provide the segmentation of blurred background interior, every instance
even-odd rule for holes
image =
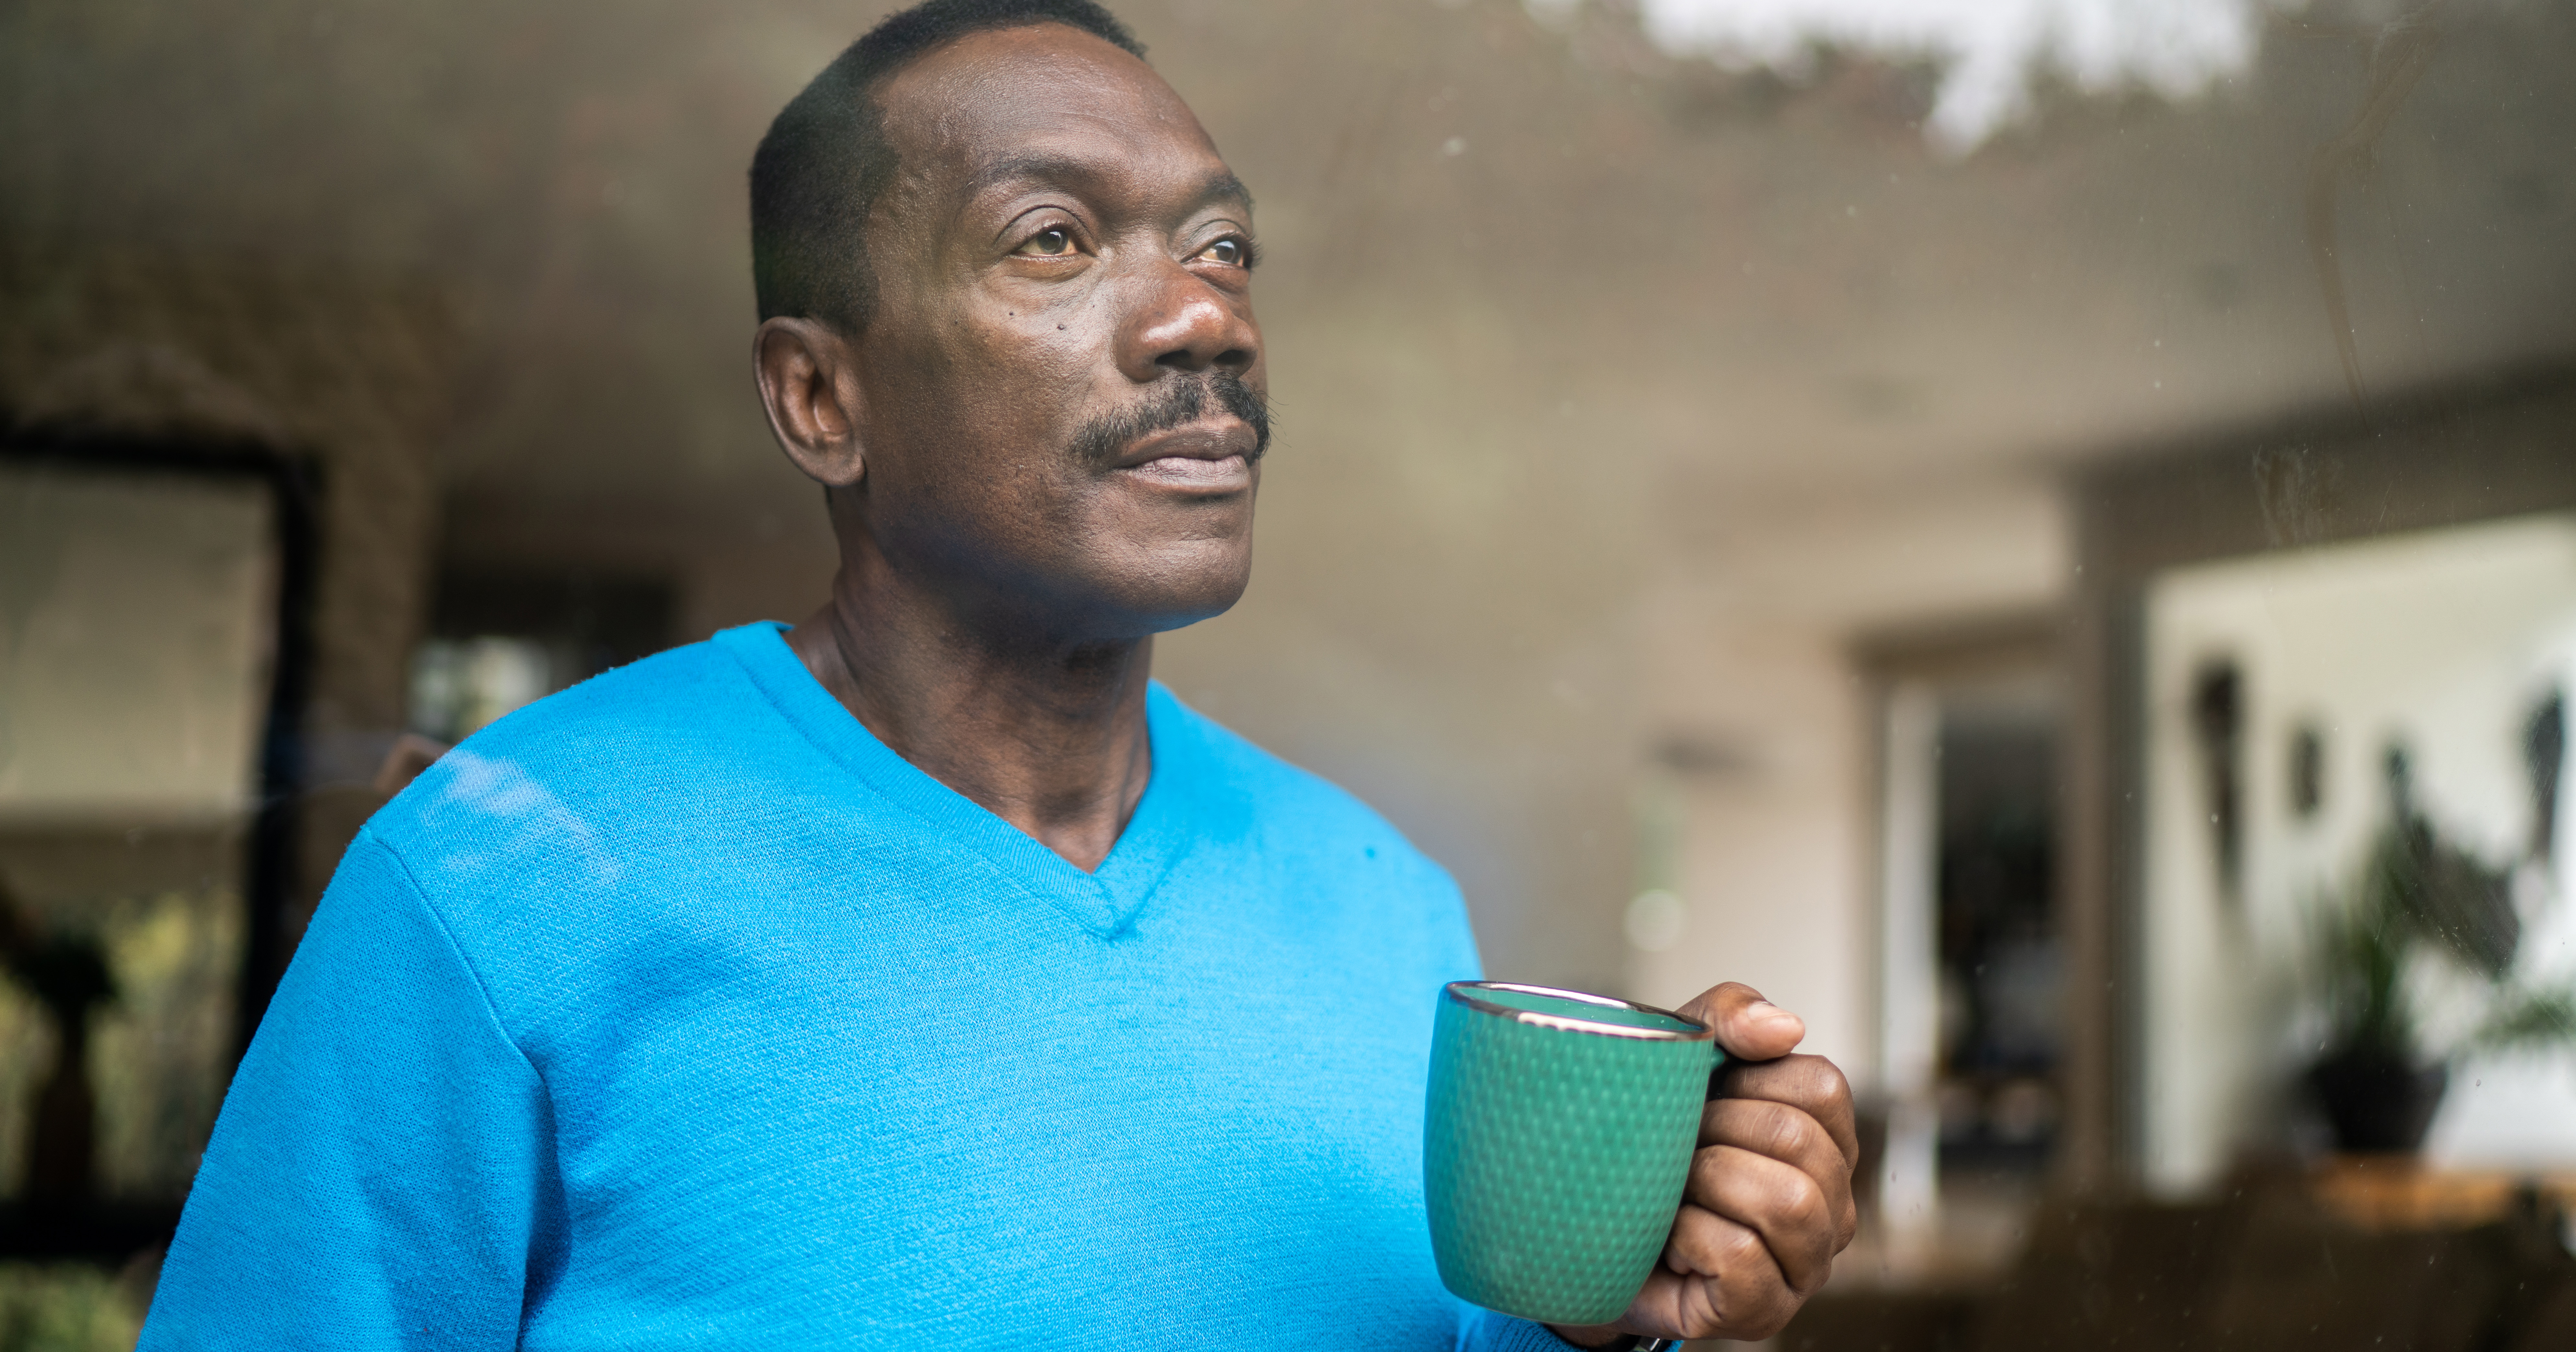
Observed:
[[[1278,414],[1253,588],[1234,612],[1160,641],[1157,671],[1186,700],[1375,803],[1460,879],[1492,974],[1672,1001],[1735,978],[1800,1011],[1867,1105],[1864,1236],[1782,1348],[2576,1348],[2576,899],[2562,783],[2576,612],[2576,1],[2497,0],[1128,0],[1116,5],[1255,191],[1269,258],[1259,288]],[[0,1348],[125,1346],[237,1052],[350,834],[411,769],[525,701],[721,626],[808,613],[834,567],[819,496],[770,445],[750,383],[744,171],[769,116],[886,6],[871,1],[11,0],[0,12],[0,929]]]

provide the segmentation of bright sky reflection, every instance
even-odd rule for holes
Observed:
[[[1664,49],[1795,71],[1817,41],[1891,57],[1929,55],[1943,62],[1943,77],[1925,131],[1945,150],[1963,154],[2030,109],[2031,75],[2044,66],[2093,92],[2143,86],[2173,98],[2188,98],[2252,63],[2265,16],[2297,0],[1637,0],[1648,34]],[[1582,0],[1527,0],[1542,15],[1561,14]]]

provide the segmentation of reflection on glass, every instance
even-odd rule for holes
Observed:
[[[1128,0],[1117,4],[1260,200],[1259,301],[1279,411],[1252,589],[1235,612],[1159,639],[1155,674],[1192,705],[1366,798],[1457,876],[1491,975],[1671,1002],[1732,978],[1799,1012],[1862,1098],[1864,1231],[1782,1347],[2366,1346],[2465,1327],[2507,1352],[2576,1346],[2576,1280],[2557,1230],[2576,1191],[2576,1063],[2557,993],[2576,976],[2565,725],[2576,655],[2576,6],[2561,0]],[[0,984],[0,1240],[83,1275],[0,1265],[0,1331],[21,1298],[129,1302],[193,1170],[269,945],[282,953],[358,825],[431,756],[527,703],[730,624],[810,615],[834,566],[822,505],[771,446],[741,360],[749,321],[741,177],[767,116],[885,4],[293,7],[245,0],[82,0],[0,12],[0,868],[17,950],[95,953],[116,996],[87,1010],[88,1239],[24,1225],[39,1104],[67,1039],[30,977]],[[237,485],[29,460],[63,432],[315,465],[310,651],[294,657],[276,502]],[[2382,1051],[2357,1100],[2420,1128],[2384,1155],[2351,1151],[2318,1071],[2358,1045]],[[253,908],[259,811],[284,804],[271,908]],[[282,692],[304,711],[273,740],[263,719]]]
[[[2147,919],[2148,1175],[2160,1188],[2204,1189],[2241,1149],[2292,1128],[2282,1093],[2336,1039],[2362,1035],[2434,1065],[2472,1035],[2492,1000],[2486,986],[2509,974],[2538,989],[2576,977],[2576,907],[2560,903],[2574,883],[2544,851],[2563,741],[2532,735],[2576,675],[2576,522],[2550,517],[2416,534],[2181,570],[2155,583],[2149,602],[2149,672],[2171,693],[2151,697]],[[2576,1089],[2567,1057],[2470,1056],[2459,1063],[2429,1150],[2437,1162],[2507,1167],[2576,1154]],[[2248,749],[2290,752],[2288,767],[2247,767],[2252,781],[2316,780],[2305,809],[2262,794],[2245,797],[2242,914],[2222,904],[2226,859],[2205,822],[2206,669],[2183,666],[2214,645],[2240,654]],[[2340,979],[2335,951],[2313,952],[2315,927],[2359,918],[2355,942],[2398,945],[2382,957],[2370,1020],[2407,1019],[2387,1033],[2320,1027],[2300,998]],[[2300,738],[2330,735],[2374,750],[2300,768]],[[2555,754],[2535,768],[2533,742]]]
[[[416,733],[452,743],[557,688],[548,654],[542,645],[527,639],[484,637],[461,641],[430,640],[414,650],[411,674],[410,729]]]

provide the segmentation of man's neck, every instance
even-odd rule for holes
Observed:
[[[915,766],[1018,828],[1086,872],[1095,869],[1115,845],[1151,777],[1151,753],[1144,705],[1152,641],[1024,642],[1025,635],[990,635],[880,573],[864,580],[845,568],[835,579],[833,599],[785,637],[806,667],[873,735]]]

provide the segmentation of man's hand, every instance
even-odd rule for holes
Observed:
[[[1828,1277],[1833,1258],[1853,1239],[1858,1219],[1851,1183],[1858,1150],[1850,1090],[1842,1073],[1824,1057],[1788,1054],[1804,1036],[1804,1021],[1739,983],[1725,983],[1682,1006],[1679,1013],[1711,1024],[1729,1058],[1706,1107],[1685,1196],[1660,1262],[1617,1325],[1555,1330],[1577,1346],[1600,1346],[1625,1333],[1664,1338],[1761,1340],[1778,1332]]]

